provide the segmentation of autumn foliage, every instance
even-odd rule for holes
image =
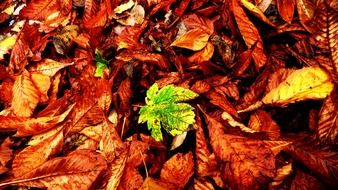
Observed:
[[[1,0],[0,5],[0,189],[53,189],[161,190],[192,189],[199,190],[230,189],[235,190],[272,189],[335,189],[338,184],[338,2],[334,0],[22,0]]]

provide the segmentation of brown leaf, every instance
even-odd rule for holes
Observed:
[[[232,189],[259,189],[264,184],[274,177],[275,173],[275,161],[274,156],[268,145],[259,140],[253,140],[238,136],[225,134],[223,125],[215,119],[205,114],[208,124],[208,129],[213,132],[209,134],[212,147],[217,159],[224,162],[228,162],[228,164],[222,167],[222,177]]]
[[[58,71],[64,68],[74,64],[73,62],[71,63],[64,63],[60,62],[50,59],[45,59],[40,62],[34,67],[30,67],[28,71],[40,73],[51,77],[55,75]]]
[[[195,178],[194,181],[194,189],[197,190],[213,190],[215,189],[211,182],[209,182],[211,181],[204,178]]]
[[[0,116],[0,131],[16,131],[18,132],[14,135],[17,137],[22,137],[39,134],[47,131],[54,127],[65,119],[71,110],[72,110],[73,106],[70,106],[65,112],[60,115],[56,116],[45,117],[33,118],[25,118],[10,116]]]
[[[336,77],[338,73],[338,31],[338,12],[334,10],[324,3],[321,3],[318,7],[318,9],[311,23],[314,27],[313,28],[313,37],[316,42],[316,45],[322,48],[329,53],[329,61],[323,62],[318,62],[326,68],[332,68],[328,70],[331,75],[333,79],[337,79]]]
[[[319,138],[322,142],[330,144],[337,144],[338,142],[338,104],[337,99],[338,101],[337,89],[336,89],[331,92],[331,93],[324,101],[321,109],[319,115],[319,120],[318,122],[316,131]]]
[[[127,149],[125,149],[119,152],[121,153],[118,156],[117,154],[115,158],[110,164],[109,171],[110,171],[109,175],[110,175],[108,182],[106,186],[106,189],[117,189],[119,185],[125,169],[128,153]]]
[[[219,93],[214,90],[210,90],[206,95],[210,100],[210,104],[211,103],[219,107],[224,111],[227,112],[232,115],[237,117],[237,111],[235,107],[229,102],[225,96]]]
[[[0,183],[0,187],[17,184],[21,186],[25,186],[42,188],[55,189],[88,189],[93,188],[93,183],[101,177],[103,171],[107,169],[107,164],[103,157],[99,154],[92,151],[86,150],[78,150],[64,157],[60,157],[52,159],[46,162],[37,168],[19,178],[13,179],[7,182]]]
[[[54,156],[60,152],[62,148],[64,139],[63,136],[63,130],[60,130],[59,132],[36,145],[30,146],[26,148],[20,152],[16,155],[13,161],[12,167],[13,173],[15,177],[19,177],[23,175],[28,173],[34,169],[38,167],[44,163],[50,158]]]
[[[107,160],[109,162],[110,162],[117,158],[116,157],[117,155],[115,154],[121,154],[119,153],[127,148],[125,146],[118,134],[115,128],[115,127],[109,120],[105,119],[103,122],[102,129],[103,135],[102,133],[102,138],[100,144],[100,149]]]
[[[272,189],[277,187],[284,182],[285,179],[289,176],[290,176],[293,170],[292,167],[292,163],[288,163],[290,164],[287,164],[283,166],[277,170],[275,178],[274,177],[273,182],[270,183],[269,188]]]
[[[22,9],[20,13],[20,17],[32,20],[43,20],[59,8],[58,1],[59,0],[33,0],[26,4],[28,5]]]
[[[124,171],[123,175],[121,179],[121,182],[118,188],[118,190],[126,190],[124,189],[133,190],[139,190],[141,187],[143,183],[143,178],[140,174],[135,168],[131,167],[126,167]]]
[[[126,62],[130,61],[134,59],[144,62],[156,65],[157,66],[162,69],[167,69],[169,66],[167,62],[161,54],[153,53],[148,53],[150,52],[143,50],[139,50],[141,51],[123,51],[119,54],[116,57],[116,59],[125,61]]]
[[[25,71],[22,74],[17,77],[14,83],[13,90],[12,107],[13,111],[17,116],[22,117],[30,117],[33,113],[33,112],[37,105],[40,100],[41,95],[46,93],[46,89],[49,88],[48,83],[48,81],[50,86],[50,79],[46,77],[39,77],[42,75],[34,75],[35,77],[33,78],[39,78],[43,80],[33,81],[32,75],[29,72]],[[40,90],[41,87],[42,93]]]
[[[264,14],[259,8],[247,0],[240,0],[241,4],[247,9],[254,15],[265,23],[273,27],[275,27],[275,26]]]
[[[294,142],[293,146],[288,146],[285,151],[293,157],[296,160],[300,162],[318,176],[320,179],[333,187],[337,185],[337,177],[336,175],[338,171],[338,166],[337,162],[338,154],[332,150],[314,146],[313,141],[306,139],[298,138],[296,142]]]
[[[190,14],[183,18],[183,22],[186,28],[187,27],[189,29],[198,29],[198,28],[203,30],[209,34],[213,34],[214,32],[214,21],[211,20],[205,17],[203,17],[199,15],[195,14]]]
[[[294,9],[295,5],[294,0],[277,0],[277,5],[278,11],[283,20],[290,24],[292,24],[291,23],[293,19]]]
[[[320,100],[326,98],[330,94],[334,87],[334,85],[328,75],[325,71],[318,67],[306,67],[293,72],[281,83],[277,87],[273,89],[264,96],[261,101],[259,101],[244,110],[240,110],[239,112],[244,112],[253,110],[258,108],[263,105],[274,105],[285,106],[291,103],[308,100]]]
[[[159,190],[176,190],[177,188],[170,184],[157,180],[154,179],[150,177],[147,177],[144,181],[140,189],[141,190],[156,190],[154,189]]]
[[[201,63],[209,60],[213,56],[214,50],[214,45],[213,47],[212,43],[208,42],[206,46],[200,51],[195,53],[187,59],[191,62],[197,63]]]
[[[259,131],[266,132],[269,138],[273,140],[274,139],[276,139],[280,137],[280,129],[276,122],[274,121],[268,113],[262,110],[258,110],[252,114],[249,121],[248,127],[256,131]]]
[[[315,3],[314,5],[313,1],[303,0],[296,0],[297,9],[299,17],[300,22],[304,27],[304,28],[310,32],[314,31],[309,27],[308,26],[315,14]]]
[[[184,48],[189,49],[194,51],[198,51],[202,49],[207,45],[209,38],[210,35],[201,29],[195,28],[197,29],[192,29],[187,32],[173,42],[170,46],[172,46]]]
[[[311,189],[322,190],[326,189],[324,185],[319,180],[312,176],[300,170],[296,170],[296,174],[294,179],[293,180],[291,185],[290,190],[304,190]]]
[[[7,138],[1,143],[0,148],[0,167],[2,167],[7,168],[4,166],[6,166],[8,162],[12,159],[12,151],[10,147],[12,146],[12,141],[8,138]],[[1,175],[1,171],[0,173]]]
[[[232,0],[232,8],[236,22],[244,40],[249,50],[253,45],[257,46],[253,49],[252,55],[253,59],[255,62],[256,68],[258,69],[265,65],[265,64],[267,60],[265,53],[264,54],[263,42],[261,38],[257,29],[256,28],[245,13],[243,9],[239,6],[239,4],[237,0]]]
[[[177,153],[166,162],[164,164],[160,174],[160,177],[162,181],[173,184],[179,187],[183,188],[193,174],[194,166],[193,156],[191,152],[188,153],[184,155],[181,153]]]
[[[32,52],[28,43],[26,39],[27,38],[26,31],[28,31],[32,28],[25,23],[22,29],[18,35],[17,38],[16,42],[12,50],[12,52],[10,58],[10,65],[12,70],[17,71],[21,71],[28,63],[28,62],[27,58],[32,55]]]

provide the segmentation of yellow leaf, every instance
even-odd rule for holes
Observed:
[[[152,179],[154,178],[147,177],[144,181],[142,187],[141,185],[141,190],[154,190],[152,189],[160,190],[164,190],[175,189],[175,188],[168,184],[160,181],[158,180]]]
[[[130,9],[134,6],[135,2],[132,0],[130,0],[126,3],[122,4],[118,6],[114,9],[114,12],[120,14],[125,11]]]
[[[16,40],[16,35],[12,35],[14,36],[8,36],[1,40],[0,41],[0,59],[3,59],[4,54],[8,53],[8,50],[12,49],[15,44]]]
[[[254,15],[267,24],[273,27],[275,27],[275,26],[264,14],[260,9],[250,2],[246,0],[240,0],[241,4],[247,9]]]
[[[262,100],[264,104],[275,104],[286,105],[290,103],[307,100],[318,100],[326,98],[333,89],[334,85],[331,81],[329,76],[325,71],[318,67],[309,67],[298,70],[294,72],[283,82],[276,88],[270,91]]]
[[[262,100],[254,104],[243,110],[238,111],[241,112],[251,111],[258,108],[263,105],[268,105],[287,106],[288,104],[308,100],[320,100],[326,98],[334,88],[334,85],[329,76],[325,71],[318,67],[307,67],[295,71],[291,73],[288,77],[275,88],[273,89],[264,96]]]
[[[213,47],[212,43],[208,42],[205,48],[204,47],[202,51],[197,52],[188,58],[188,59],[190,62],[201,63],[205,61],[208,61],[213,56],[214,50],[214,45]]]
[[[190,30],[179,38],[174,41],[171,45],[172,46],[174,46],[189,49],[194,51],[198,51],[202,49],[207,45],[210,35],[204,31],[196,28],[197,29],[194,29]]]

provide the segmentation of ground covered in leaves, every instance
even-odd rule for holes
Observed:
[[[333,189],[338,186],[338,157],[337,153],[338,133],[338,92],[338,2],[332,0],[117,0],[1,0],[0,5],[0,189],[64,189],[151,190],[190,189],[201,190],[224,189]]]

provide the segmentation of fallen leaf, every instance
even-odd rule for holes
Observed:
[[[252,56],[254,61],[257,69],[258,69],[265,65],[265,64],[267,60],[265,53],[264,54],[263,42],[261,38],[257,29],[249,19],[242,8],[240,7],[238,2],[236,1],[238,0],[232,0],[232,7],[235,19],[239,29],[246,44],[249,49],[254,45],[257,46],[253,49]]]
[[[55,158],[48,161],[43,164],[37,168],[19,178],[13,179],[7,182],[0,183],[0,187],[18,184],[22,186],[36,187],[40,188],[57,189],[89,189],[94,183],[97,180],[101,177],[103,171],[107,169],[107,164],[103,157],[97,153],[87,150],[78,150],[64,157]]]
[[[326,98],[330,93],[333,89],[334,85],[330,80],[331,80],[325,71],[318,67],[308,67],[297,70],[293,72],[281,83],[277,87],[273,89],[264,96],[261,101],[255,103],[244,110],[240,110],[239,112],[244,112],[253,110],[258,108],[263,105],[272,105],[285,106],[291,103],[308,100],[320,100]]]
[[[23,176],[23,175],[28,173],[34,169],[38,167],[44,163],[50,158],[54,156],[60,152],[62,148],[64,139],[63,138],[63,132],[61,129],[59,132],[45,140],[36,145],[27,147],[16,155],[13,161],[12,167],[14,176],[17,177]]]
[[[189,49],[194,51],[198,51],[202,49],[207,45],[209,38],[210,35],[204,31],[200,29],[194,29],[190,30],[180,37],[173,42],[170,46],[172,46],[184,48]]]
[[[187,59],[191,62],[200,63],[201,63],[205,61],[209,61],[213,55],[214,51],[214,47],[209,41],[206,46],[200,51],[195,53]]]
[[[172,142],[171,145],[170,150],[173,150],[177,148],[182,145],[185,139],[186,139],[187,133],[188,132],[185,132],[180,135],[174,137]]]
[[[73,62],[71,63],[63,63],[50,59],[44,59],[34,67],[30,67],[28,71],[40,73],[51,77],[55,75],[58,71],[64,68],[74,64]]]
[[[1,143],[0,148],[0,175],[5,172],[7,171],[7,170],[6,166],[8,162],[12,159],[13,155],[13,151],[12,151],[11,147],[13,144],[13,142],[8,138],[7,138]]]
[[[288,1],[277,0],[277,5],[278,11],[280,15],[283,19],[285,21],[290,24],[292,24],[291,23],[293,19],[294,10],[295,4],[294,0],[286,0]]]
[[[157,180],[154,179],[150,177],[147,177],[144,181],[140,189],[141,190],[155,190],[153,189],[160,190],[173,190],[177,188],[167,183]]]
[[[259,131],[266,132],[268,136],[271,140],[276,139],[278,139],[280,136],[280,129],[276,122],[274,121],[268,113],[262,110],[256,110],[250,117],[248,127],[256,131]]]
[[[331,92],[331,93],[324,101],[321,109],[319,115],[319,120],[317,125],[316,132],[320,140],[325,143],[333,144],[337,144],[338,142],[338,104],[337,100],[338,100],[337,94],[337,90],[336,89]]]
[[[4,59],[4,55],[10,52],[8,51],[11,50],[14,46],[16,41],[16,37],[18,36],[14,35],[6,35],[6,37],[2,38],[0,41],[0,60]]]
[[[192,175],[193,173],[194,165],[193,156],[191,152],[188,153],[183,155],[184,154],[178,153],[176,154],[165,163],[164,164],[160,174],[160,179],[165,182],[170,183],[182,188],[184,187]]]
[[[273,182],[270,183],[269,188],[271,189],[277,187],[284,182],[284,179],[285,181],[287,177],[291,175],[293,170],[292,167],[292,163],[288,163],[290,164],[287,164],[283,166],[277,170],[275,178],[274,177]]]
[[[31,75],[28,71],[24,71],[22,74],[17,77],[14,83],[13,90],[13,94],[12,103],[11,103],[13,111],[17,116],[22,117],[30,117],[33,113],[33,112],[37,105],[40,99],[40,94],[39,90],[35,85],[31,77]]]
[[[114,9],[114,12],[120,14],[127,10],[131,9],[134,5],[136,3],[132,0],[130,0],[126,3],[124,3],[118,6]]]
[[[253,4],[247,0],[240,0],[241,4],[247,9],[254,15],[260,19],[265,23],[273,27],[275,27],[275,26],[264,14],[260,9]]]

